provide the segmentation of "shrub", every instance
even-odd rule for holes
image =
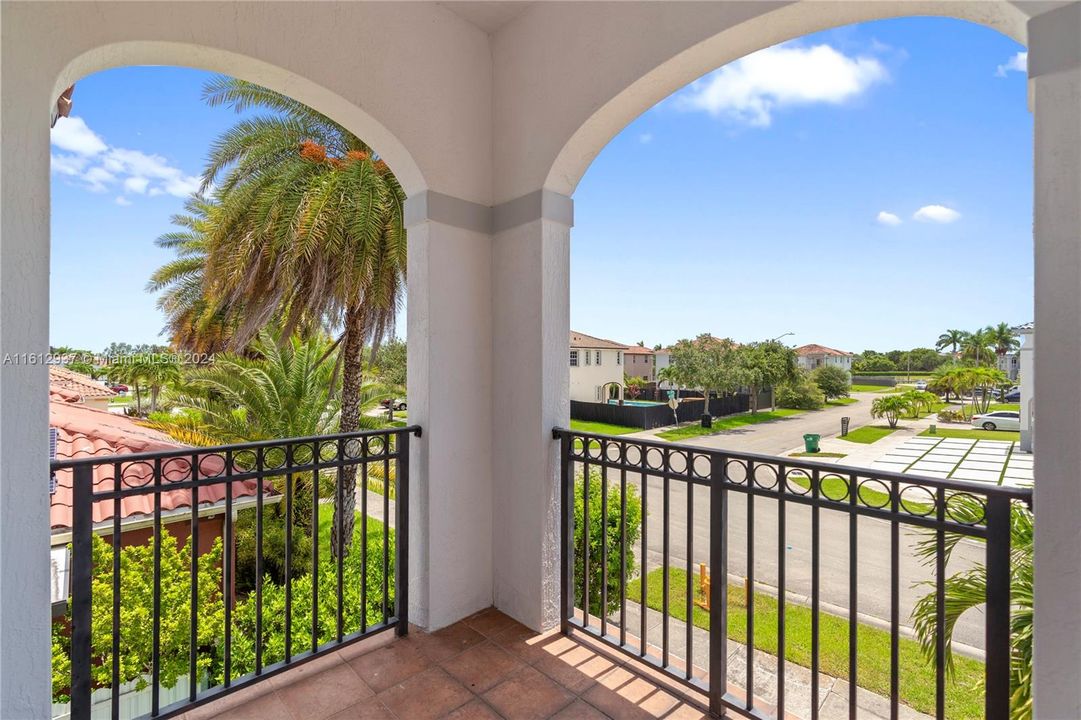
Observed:
[[[801,373],[796,379],[780,385],[775,388],[774,397],[774,403],[777,407],[784,408],[812,410],[821,408],[826,400],[822,391],[808,373]]]
[[[937,414],[937,418],[940,422],[953,423],[962,423],[966,421],[966,417],[963,411],[956,410],[944,409]]]
[[[815,369],[811,375],[814,382],[827,399],[846,397],[850,394],[851,384],[849,373],[840,367],[829,365],[824,365]]]
[[[609,479],[607,486],[607,517],[602,516],[602,480],[600,470],[592,469],[589,475],[589,529],[588,533],[589,581],[589,612],[594,615],[601,615],[602,586],[604,582],[602,562],[602,538],[607,537],[607,600],[606,615],[619,608],[620,558],[623,530],[621,526],[621,498],[619,481]],[[574,521],[574,552],[575,601],[576,607],[583,608],[584,522],[584,480],[579,476],[575,482]],[[642,519],[641,503],[637,489],[628,484],[626,502],[626,539],[625,574],[629,579],[637,570],[633,548],[640,535]]]

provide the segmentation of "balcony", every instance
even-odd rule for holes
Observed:
[[[431,634],[409,626],[409,449],[416,427],[145,454],[58,460],[52,464],[59,486],[71,490],[70,717],[391,717],[603,717],[741,716],[750,718],[945,717],[956,692],[947,679],[946,580],[958,542],[982,550],[987,582],[982,627],[984,717],[1008,718],[1011,650],[1010,549],[1011,505],[1031,503],[1031,489],[941,480],[556,429],[561,459],[561,624],[549,633],[537,633],[491,607]],[[933,704],[921,715],[902,694],[902,678],[911,668],[901,653],[918,580],[933,585]],[[884,692],[863,680],[861,601],[870,593],[888,595],[888,686]],[[321,486],[361,488],[353,545],[340,552],[343,515],[333,514],[334,532],[326,534]],[[136,502],[150,514],[149,567],[135,567],[121,518],[121,505]],[[730,560],[737,558],[744,578],[743,635],[734,639],[728,616],[733,591],[712,593],[703,584],[707,565],[713,578],[728,578]],[[832,590],[847,588],[844,608],[823,609],[823,533],[837,530],[845,531],[828,542],[845,554],[844,578],[831,575]],[[846,624],[847,662],[843,679],[823,670],[823,622]],[[220,542],[204,543],[200,497],[212,497],[223,511]],[[901,578],[902,561],[920,536],[930,569],[922,578]],[[187,493],[187,556],[175,551],[177,493]],[[238,487],[254,497],[254,534],[238,531]],[[254,586],[238,591],[237,557],[255,552]],[[272,543],[269,507],[285,513],[284,547]],[[756,594],[776,597],[772,620],[756,620]],[[787,660],[786,643],[809,645],[809,664]],[[379,496],[366,491],[374,473],[393,480]],[[151,592],[149,617],[139,616],[137,587]],[[775,635],[773,652],[763,652],[755,632]],[[808,612],[811,628],[789,622],[787,613]],[[272,568],[281,566],[288,581],[274,582]],[[139,572],[152,574],[148,585],[131,582]],[[335,489],[326,500],[344,502]],[[303,556],[295,548],[309,536]]]

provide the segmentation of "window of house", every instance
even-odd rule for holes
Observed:
[[[591,355],[590,351],[586,350],[584,355],[585,361],[585,365],[588,365],[587,366],[591,364]]]
[[[577,367],[579,364],[579,358],[578,351],[572,350],[570,353],[570,367]]]
[[[601,365],[601,357],[602,355],[600,350],[596,351],[595,364],[599,366]]]
[[[617,365],[621,365],[622,363],[622,353],[621,351],[617,351],[616,357],[616,361]]]

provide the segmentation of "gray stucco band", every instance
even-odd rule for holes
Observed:
[[[1075,2],[1034,17],[1028,21],[1028,77],[1033,78],[1081,68],[1081,2]]]
[[[490,207],[433,191],[427,191],[408,197],[404,210],[404,223],[407,228],[422,222],[431,221],[480,233],[493,234],[542,218],[563,224],[569,227],[573,226],[573,199],[550,190],[541,189],[494,207]]]

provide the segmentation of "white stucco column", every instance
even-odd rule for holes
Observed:
[[[50,654],[48,440],[47,372],[40,359],[48,350],[49,231],[49,86],[40,69],[11,56],[5,31],[2,70],[2,112],[3,141],[0,145],[0,386],[0,718],[48,718],[50,695]]]
[[[547,629],[558,622],[559,574],[559,492],[557,455],[558,445],[551,439],[552,428],[569,422],[568,382],[569,324],[569,236],[573,218],[572,201],[567,197],[543,189],[496,207],[493,212],[492,287],[494,365],[493,384],[493,498],[494,594],[496,607],[534,629]]]
[[[410,422],[421,425],[424,437],[414,441],[411,456],[410,525],[410,614],[413,622],[436,630],[492,604],[492,357],[490,208],[430,191],[409,198],[406,208],[408,235],[408,410]]]
[[[1036,17],[1029,22],[1029,71],[1032,87],[1035,143],[1034,210],[1035,266],[1035,431],[1038,435],[1035,474],[1035,717],[1041,720],[1058,720],[1081,717],[1081,556],[1081,314],[1081,5],[1074,3]]]

